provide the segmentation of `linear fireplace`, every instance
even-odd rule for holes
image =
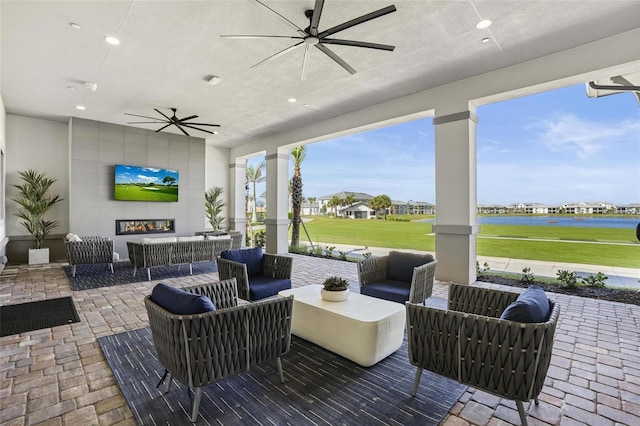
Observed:
[[[116,220],[116,235],[144,234],[175,233],[175,219],[125,219],[123,220]]]

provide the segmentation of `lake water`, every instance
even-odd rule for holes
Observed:
[[[592,217],[570,216],[521,216],[482,216],[477,218],[478,224],[513,225],[538,226],[582,227],[601,228],[614,228],[635,229],[640,221],[640,218],[635,217],[631,218],[627,217]],[[424,220],[424,222],[434,223],[434,220]]]

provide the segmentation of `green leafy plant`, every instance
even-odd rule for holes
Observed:
[[[476,271],[477,275],[481,275],[489,271],[490,269],[488,262],[484,262],[483,267],[484,268],[480,268],[480,265],[478,261],[476,261]]]
[[[347,252],[341,251],[339,251],[339,259],[343,261],[346,261],[347,259]]]
[[[575,272],[571,271],[563,270],[558,270],[557,273],[558,280],[563,286],[570,287],[577,287],[578,283],[577,278]]]
[[[372,257],[372,253],[370,252],[364,252],[363,254],[363,258],[368,259],[366,258],[370,258]]]
[[[349,285],[347,281],[339,276],[333,276],[328,278],[323,282],[323,286],[324,290],[329,291],[342,291],[348,289]]]
[[[534,274],[530,272],[532,271],[530,267],[526,267],[522,269],[522,274],[520,280],[524,283],[531,284],[535,282]]]
[[[12,185],[19,190],[20,197],[12,200],[20,205],[15,215],[23,220],[22,224],[33,237],[32,249],[41,249],[44,241],[52,229],[59,225],[59,221],[50,221],[45,219],[45,214],[57,203],[63,200],[59,195],[50,196],[46,194],[57,179],[49,178],[43,173],[30,169],[30,170],[18,172],[23,182],[21,185]]]
[[[596,275],[592,274],[582,279],[582,283],[588,286],[593,287],[604,287],[606,286],[605,282],[608,278],[609,277],[599,271]]]
[[[216,186],[207,191],[205,194],[205,211],[208,220],[214,230],[219,230],[225,218],[222,213],[226,204],[221,199],[223,188]]]
[[[255,247],[259,247],[263,248],[265,246],[266,242],[266,232],[263,230],[256,232],[254,236]]]
[[[327,257],[332,257],[332,254],[335,249],[335,246],[331,246],[329,247],[325,247],[324,250],[324,255]]]

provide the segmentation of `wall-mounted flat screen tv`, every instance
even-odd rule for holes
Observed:
[[[145,167],[125,165],[115,165],[115,185],[114,196],[115,200],[140,201],[178,202],[179,178],[179,172],[174,170],[150,167]]]

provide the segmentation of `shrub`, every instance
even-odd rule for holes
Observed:
[[[563,286],[568,287],[577,287],[578,283],[577,278],[575,272],[571,272],[566,270],[558,270],[557,273],[558,280]]]
[[[530,267],[526,267],[522,269],[522,274],[520,280],[524,283],[531,284],[535,282],[534,274],[530,272],[532,271]]]
[[[477,275],[481,275],[489,271],[490,269],[488,262],[484,262],[483,267],[484,268],[480,268],[480,265],[478,261],[476,261],[476,273]]]
[[[605,287],[605,282],[608,278],[609,277],[599,271],[596,275],[591,274],[585,278],[582,279],[582,283],[585,285],[592,287]]]
[[[343,261],[346,261],[347,259],[347,252],[339,251],[339,259]]]
[[[303,254],[308,254],[309,252],[309,247],[305,245],[297,245],[299,246],[290,245],[289,247],[289,251],[290,253]]]
[[[363,254],[363,258],[367,259],[368,258],[372,257],[372,253],[370,252],[364,252]]]
[[[335,249],[335,246],[330,246],[332,247],[325,247],[324,250],[324,255],[327,257],[332,257],[332,254]]]

